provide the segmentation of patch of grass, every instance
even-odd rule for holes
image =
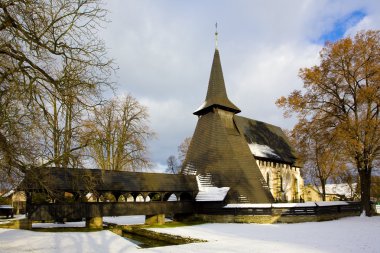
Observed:
[[[182,244],[193,243],[207,242],[206,240],[188,237],[185,237],[159,232],[149,230],[148,228],[151,228],[151,226],[130,226],[128,227],[124,227],[122,230],[122,235],[125,237],[129,237],[127,236],[133,237],[137,235],[139,237],[143,237],[146,239],[157,241],[163,241],[169,244],[176,245]]]
[[[187,226],[200,225],[205,223],[206,222],[198,221],[185,221],[183,222],[173,221],[171,222],[166,222],[165,224],[161,225],[144,225],[144,228],[167,228],[182,227]]]

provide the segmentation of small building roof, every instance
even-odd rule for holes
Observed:
[[[347,183],[339,183],[337,184],[326,184],[325,187],[326,194],[331,194],[344,196],[348,198],[352,198],[355,192],[357,185],[357,183],[352,183],[354,184],[350,185]],[[320,188],[319,186],[319,191],[322,192],[321,186]]]
[[[11,195],[15,193],[15,190],[11,190],[7,192],[6,192],[2,195],[0,194],[1,197],[6,198],[10,197]]]

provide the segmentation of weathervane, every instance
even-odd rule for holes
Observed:
[[[218,38],[217,25],[217,21],[215,24],[215,48],[218,49]]]

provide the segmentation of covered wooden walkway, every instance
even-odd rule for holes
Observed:
[[[146,215],[148,220],[154,217],[158,218],[158,223],[162,223],[166,215],[193,213],[193,203],[198,190],[197,182],[195,176],[179,175],[156,173],[146,173],[115,171],[105,171],[88,169],[58,168],[47,168],[33,171],[25,177],[21,187],[26,191],[27,201],[27,217],[30,221],[37,220],[77,220],[86,219],[90,227],[98,227],[102,224],[101,217],[106,216],[137,215]],[[44,182],[44,188],[39,182]]]

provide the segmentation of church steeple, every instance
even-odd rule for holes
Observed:
[[[195,115],[201,115],[205,114],[211,110],[216,107],[235,113],[241,112],[241,110],[231,102],[228,98],[226,91],[223,75],[219,53],[219,51],[216,47],[215,51],[211,70],[209,82],[208,89],[205,101],[201,106],[201,107],[194,112]]]
[[[230,187],[224,201],[227,203],[241,203],[245,202],[256,203],[269,203],[273,202],[273,198],[254,157],[245,139],[244,132],[240,131],[235,123],[238,116],[234,114],[241,112],[228,98],[224,81],[218,48],[215,42],[215,50],[205,102],[194,114],[200,116],[190,144],[182,168],[182,173],[186,175],[196,175],[201,179],[207,179],[210,185],[217,187]],[[216,33],[215,40],[217,42],[217,31]]]

